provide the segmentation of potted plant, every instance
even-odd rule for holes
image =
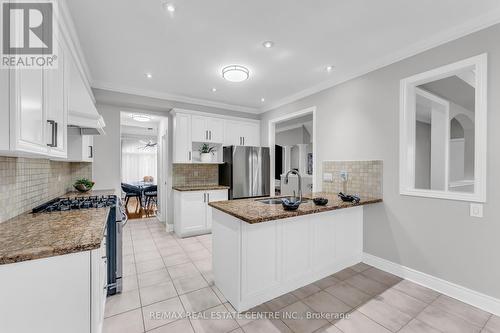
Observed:
[[[82,192],[87,192],[91,190],[93,187],[95,183],[85,178],[80,178],[82,179],[78,179],[73,185],[74,188],[78,191],[84,193]]]
[[[199,149],[200,155],[200,159],[202,163],[208,163],[212,162],[212,157],[213,155],[216,151],[214,146],[210,147],[207,143],[203,143],[200,147]]]

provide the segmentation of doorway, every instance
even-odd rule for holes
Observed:
[[[268,143],[270,148],[271,160],[271,195],[280,196],[297,194],[298,181],[298,177],[294,175],[290,175],[287,183],[285,180],[286,173],[290,170],[294,170],[298,172],[302,179],[302,191],[304,195],[317,191],[316,180],[316,107],[311,107],[299,111],[269,120],[269,130]]]
[[[166,153],[168,141],[167,136],[167,130],[168,118],[154,114],[121,112],[121,173],[122,193],[129,219],[151,217],[156,217],[162,222],[166,222],[166,198],[167,194],[165,186],[168,164]]]

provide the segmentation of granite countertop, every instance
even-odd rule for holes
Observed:
[[[186,186],[175,186],[171,187],[175,190],[180,191],[199,191],[218,190],[222,190],[231,188],[229,186],[219,185],[188,185]]]
[[[0,224],[0,265],[67,254],[95,249],[101,246],[108,215],[110,208],[106,207],[97,209],[86,209],[47,213],[39,213],[35,214],[25,213],[4,222]],[[115,191],[92,191],[85,193],[69,192],[61,197],[114,195]]]
[[[333,193],[315,193],[312,195],[303,198],[311,200],[306,203],[302,203],[296,211],[285,211],[281,204],[266,204],[256,201],[264,198],[258,198],[211,202],[208,204],[212,207],[251,224],[281,219],[298,216],[311,214],[346,208],[375,203],[382,202],[382,198],[364,198],[357,204],[353,204],[348,202],[344,202]],[[311,199],[317,197],[326,197],[329,201],[326,206],[321,206],[315,205]]]

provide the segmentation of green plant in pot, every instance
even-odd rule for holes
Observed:
[[[73,185],[74,188],[78,191],[84,193],[82,192],[87,192],[91,190],[93,187],[95,183],[94,182],[90,180],[85,178],[80,178],[82,179],[78,179]]]
[[[214,146],[210,146],[206,143],[204,143],[200,146],[199,150],[200,154],[200,159],[202,163],[208,163],[212,162],[212,157],[216,150]]]

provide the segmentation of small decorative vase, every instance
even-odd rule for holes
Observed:
[[[82,193],[84,193],[89,191],[93,188],[88,188],[84,185],[82,184],[76,184],[78,185],[74,185],[74,188],[78,191]]]
[[[212,154],[210,153],[201,153],[200,155],[200,159],[202,163],[208,163],[212,162]]]

